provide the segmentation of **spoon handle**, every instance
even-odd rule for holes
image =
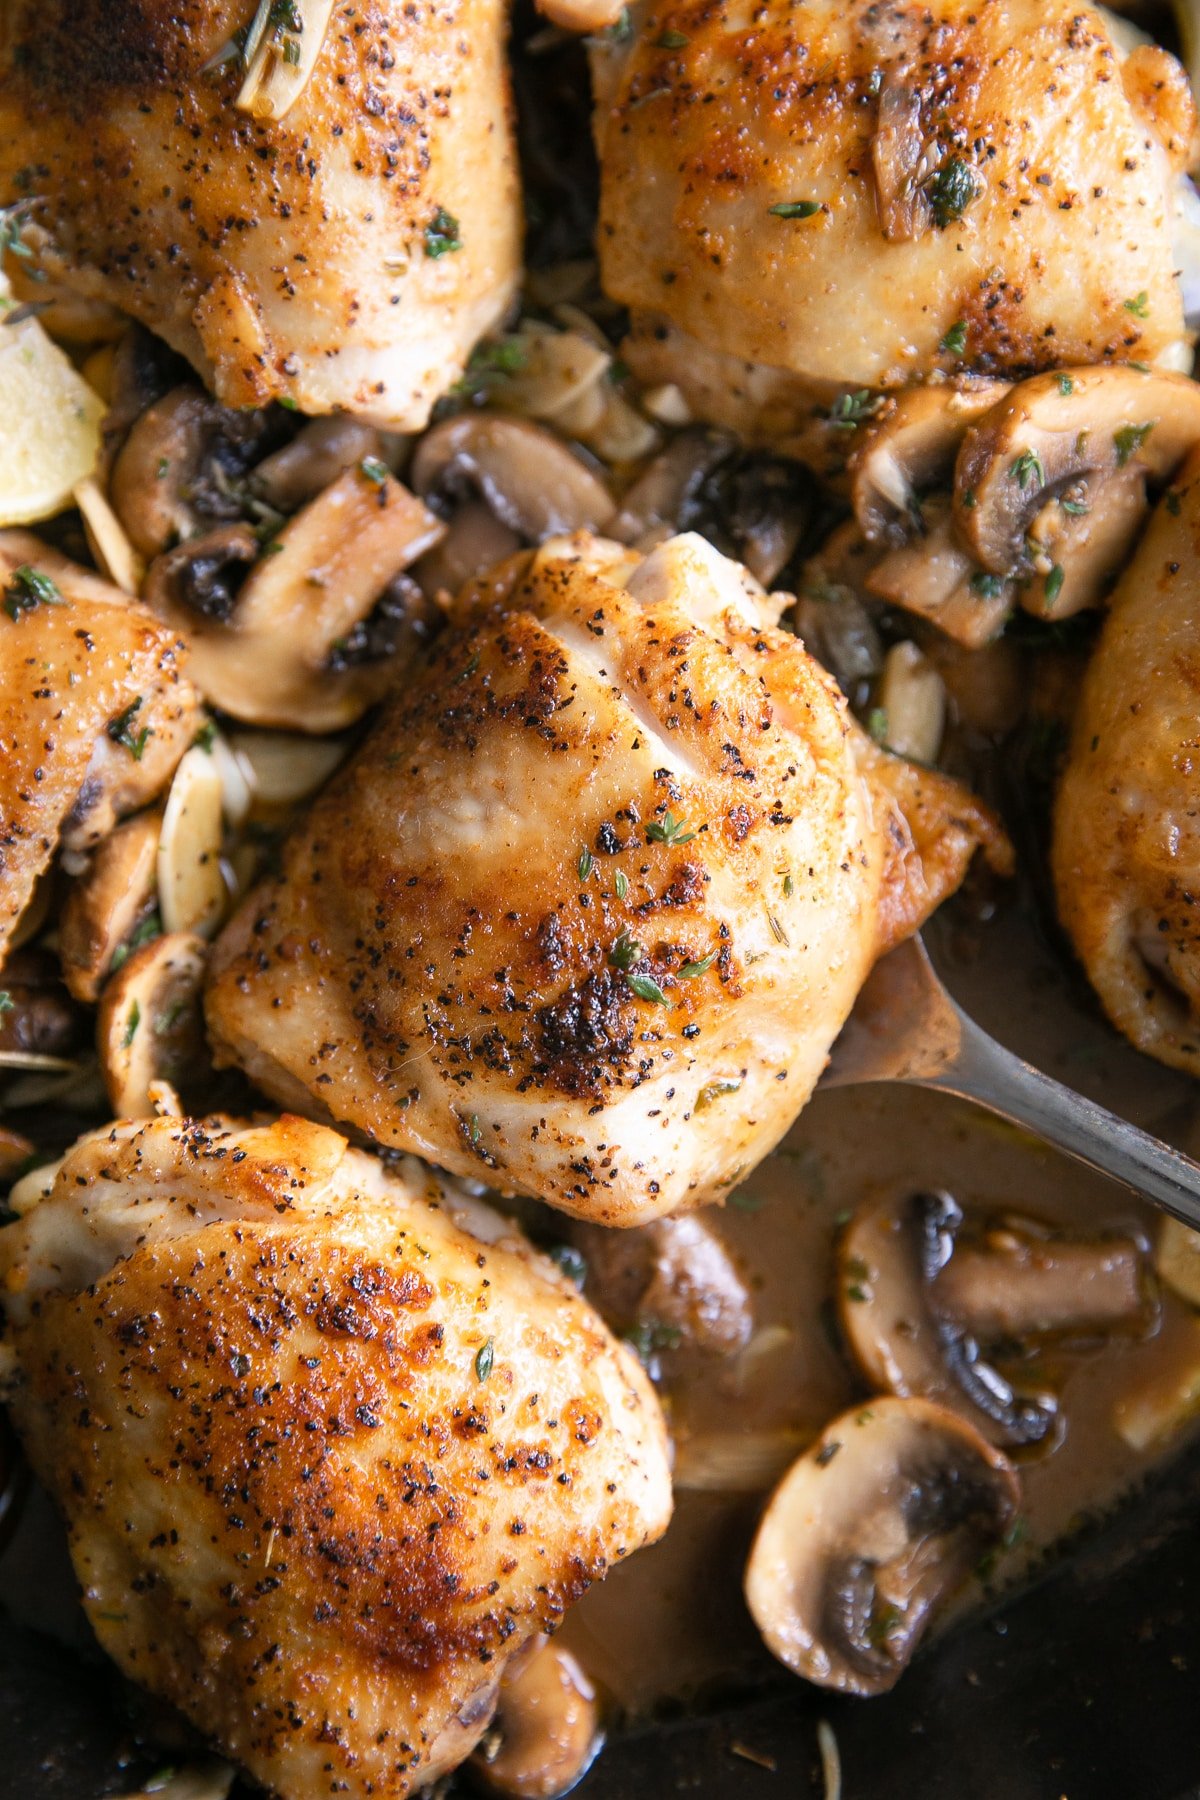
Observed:
[[[1200,1230],[1200,1165],[1177,1150],[1046,1075],[994,1041],[955,1006],[962,1031],[956,1055],[941,1069],[909,1077],[919,1085],[934,1087],[972,1101],[1027,1130],[1086,1165],[1117,1180],[1194,1229]]]

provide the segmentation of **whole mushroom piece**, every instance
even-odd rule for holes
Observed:
[[[826,1688],[867,1696],[890,1690],[905,1668],[938,1607],[964,1580],[987,1550],[1000,1543],[1018,1515],[1019,1478],[1007,1460],[956,1413],[920,1399],[874,1400],[837,1418],[787,1473],[767,1505],[748,1560],[743,1588],[749,1609],[770,1651],[793,1672]]]

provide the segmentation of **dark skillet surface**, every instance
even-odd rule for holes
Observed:
[[[1193,1446],[1168,1474],[1099,1530],[1088,1534],[1032,1588],[988,1617],[967,1623],[921,1657],[893,1694],[866,1703],[835,1699],[795,1681],[708,1714],[651,1727],[614,1739],[578,1790],[579,1800],[653,1800],[670,1793],[714,1800],[796,1800],[823,1794],[814,1728],[828,1719],[841,1750],[844,1800],[1187,1800],[1200,1794],[1200,1446]],[[126,1691],[108,1669],[6,1620],[0,1622],[0,1793],[4,1800],[93,1800],[128,1791],[170,1757],[141,1750]]]

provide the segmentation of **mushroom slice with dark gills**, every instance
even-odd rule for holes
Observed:
[[[984,1356],[979,1340],[962,1318],[941,1311],[934,1300],[934,1283],[951,1258],[963,1214],[951,1195],[921,1192],[900,1203],[889,1201],[864,1208],[852,1219],[838,1246],[837,1293],[840,1320],[848,1348],[866,1379],[877,1390],[901,1396],[920,1396],[957,1408],[989,1438],[1005,1446],[1039,1445],[1054,1432],[1057,1408],[1053,1396],[1021,1394]]]
[[[25,532],[0,533],[0,841],[4,844],[0,884],[0,955],[57,847],[85,852],[106,837],[120,818],[141,808],[164,788],[194,734],[198,697],[183,672],[188,656],[182,640],[126,595]]]
[[[987,1551],[1000,1543],[1018,1515],[1019,1478],[1007,1460],[956,1413],[924,1400],[884,1398],[841,1415],[789,1470],[767,1505],[744,1574],[747,1604],[770,1651],[790,1669],[821,1686],[866,1696],[885,1692],[896,1683],[940,1604],[963,1582]]]
[[[874,955],[957,885],[978,843],[1004,854],[990,816],[956,783],[883,757],[854,726],[834,682],[774,620],[779,607],[746,572],[694,536],[672,539],[647,556],[583,535],[550,543],[461,596],[415,679],[391,700],[372,737],[320,797],[284,850],[281,870],[251,895],[215,947],[207,1014],[217,1053],[287,1104],[319,1107],[391,1144],[601,1223],[632,1225],[718,1197],[774,1145],[810,1094]]]
[[[710,1223],[701,1216],[658,1219],[644,1226],[617,1235],[600,1226],[576,1225],[571,1239],[586,1263],[588,1295],[614,1329],[627,1336],[664,1327],[672,1343],[719,1354],[731,1354],[743,1348],[752,1335],[754,1323],[753,1299],[729,1252]]]
[[[510,1223],[406,1159],[386,1167],[329,1130],[292,1117],[248,1127],[229,1119],[160,1119],[103,1127],[14,1191],[17,1220],[0,1232],[1,1351],[13,1416],[37,1473],[64,1511],[87,1611],[101,1643],[125,1672],[173,1704],[281,1800],[337,1791],[352,1800],[400,1800],[462,1761],[485,1731],[509,1657],[560,1619],[594,1579],[666,1530],[672,1504],[665,1425],[647,1376],[549,1260],[536,1254]]]

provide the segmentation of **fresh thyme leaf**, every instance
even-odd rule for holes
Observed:
[[[883,405],[883,397],[874,395],[866,388],[840,395],[825,415],[836,428],[853,430],[875,415]]]
[[[1065,573],[1061,565],[1054,564],[1045,579],[1044,590],[1046,603],[1054,603],[1062,589],[1065,578]]]
[[[65,603],[63,594],[51,578],[27,563],[15,569],[5,590],[5,610],[11,620],[17,620],[23,612],[31,611],[39,605],[61,605]]]
[[[388,466],[378,458],[370,455],[362,459],[359,466],[361,473],[366,480],[375,485],[381,486],[387,482],[390,472]]]
[[[786,219],[799,219],[804,220],[814,216],[822,210],[822,203],[814,200],[797,200],[799,201],[777,203],[768,209],[770,215]]]
[[[1068,498],[1061,498],[1059,502],[1061,509],[1071,517],[1085,516],[1089,513],[1090,509],[1085,503]]]
[[[578,876],[581,882],[586,882],[592,874],[595,867],[595,858],[586,846],[581,851],[578,859],[577,868]]]
[[[1016,480],[1023,492],[1031,485],[1038,489],[1045,486],[1045,469],[1039,454],[1034,450],[1025,450],[1011,464],[1009,472],[1010,478]]]
[[[646,837],[648,842],[658,842],[670,846],[687,844],[697,836],[696,831],[687,826],[684,821],[675,819],[671,812],[667,809],[661,821],[653,820],[646,826]]]
[[[549,1258],[556,1263],[564,1275],[578,1287],[582,1289],[586,1281],[588,1264],[585,1257],[576,1247],[566,1244],[559,1244],[550,1247],[547,1251]]]
[[[670,1001],[658,983],[648,975],[629,972],[627,976],[628,983],[635,995],[642,1000],[666,1006],[670,1006]]]
[[[459,231],[459,221],[443,207],[438,206],[430,223],[426,225],[424,235],[424,250],[427,257],[437,259],[446,254],[459,251],[463,247]]]
[[[689,45],[690,40],[687,35],[677,30],[668,29],[663,31],[655,41],[656,47],[671,50],[681,49]]]
[[[0,990],[0,1017],[14,1009],[15,1004],[9,992],[4,990]]]
[[[1118,468],[1124,468],[1149,437],[1154,429],[1156,420],[1138,425],[1127,425],[1115,431],[1113,439],[1117,454]]]
[[[694,979],[700,977],[708,971],[716,960],[716,952],[712,952],[702,958],[684,963],[678,971],[679,979]]]
[[[494,1340],[490,1337],[480,1348],[476,1355],[474,1364],[476,1377],[479,1382],[486,1382],[492,1371],[494,1363]]]
[[[629,887],[628,879],[623,871],[618,870],[614,877],[614,887],[617,899],[624,901],[627,896]]]
[[[986,599],[995,599],[1001,597],[1004,586],[1004,578],[980,570],[971,576],[969,586],[973,592]]]
[[[967,337],[967,327],[964,321],[958,321],[949,328],[941,340],[939,348],[944,352],[957,357],[962,356],[965,350]]]
[[[883,744],[886,740],[888,729],[888,718],[886,710],[881,707],[874,707],[869,711],[866,721],[866,729],[875,742]]]
[[[132,1044],[140,1023],[141,1016],[139,1003],[135,1000],[130,1008],[123,1037],[123,1048],[129,1048]]]
[[[1126,299],[1123,303],[1124,309],[1139,320],[1144,320],[1148,318],[1150,309],[1148,293],[1143,289],[1136,296]]]
[[[107,734],[111,740],[127,749],[135,762],[141,762],[149,737],[153,734],[150,727],[144,727],[135,732],[132,728],[133,721],[143,705],[142,697],[138,697],[114,719],[107,725]]]
[[[938,229],[943,229],[960,218],[977,195],[977,185],[970,167],[964,159],[954,155],[936,173],[929,184],[927,190],[933,214],[934,222]]]
[[[162,934],[162,924],[160,915],[155,908],[138,925],[125,943],[118,946],[112,958],[110,972],[115,973],[135,950],[158,937]]]
[[[1068,374],[1064,372],[1058,375],[1057,382],[1060,394],[1067,398],[1075,392],[1075,384],[1073,378]]]
[[[742,1084],[741,1079],[717,1079],[701,1088],[695,1103],[694,1111],[699,1112],[705,1110],[721,1097],[737,1092]]]

